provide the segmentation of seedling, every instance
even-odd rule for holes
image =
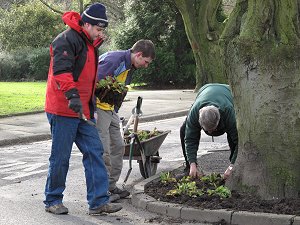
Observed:
[[[217,195],[221,197],[222,198],[227,198],[231,196],[231,191],[226,187],[222,185],[213,190],[209,189],[207,191],[208,195]]]
[[[182,179],[181,180],[176,186],[176,189],[172,190],[171,190],[165,195],[169,195],[173,196],[185,194],[191,197],[195,197],[203,195],[203,190],[197,188],[196,182],[195,181],[191,182],[189,181],[189,177],[186,177]]]
[[[162,183],[166,184],[167,183],[176,182],[176,179],[175,178],[171,176],[170,172],[162,172],[160,175],[160,179]]]
[[[175,196],[183,195],[187,195],[191,197],[197,197],[206,194],[210,196],[215,195],[220,197],[221,198],[227,198],[231,196],[231,191],[226,187],[220,184],[223,180],[220,174],[212,173],[212,174],[204,176],[198,180],[192,180],[191,176],[186,176],[179,180],[176,184],[176,189],[169,190],[166,195]],[[164,174],[164,177],[163,177],[165,181],[169,179],[170,174]],[[162,180],[162,175],[161,178]]]
[[[151,131],[145,130],[141,130],[137,131],[137,135],[139,139],[139,141],[144,141],[156,136],[162,133],[162,132],[157,130],[157,128],[155,128]],[[126,134],[125,137],[125,143],[128,144],[130,143],[130,139],[128,138],[129,134]],[[132,132],[131,130],[130,132]]]
[[[115,78],[111,76],[107,76],[106,78],[102,79],[97,82],[96,87],[95,94],[98,99],[102,102],[109,103],[107,104],[116,105],[119,109],[125,97],[128,89],[124,83],[122,83],[118,82]]]
[[[116,92],[123,93],[125,91],[127,91],[127,88],[125,84],[123,83],[118,82],[115,78],[111,76],[108,76],[103,79],[99,80],[97,83],[96,88],[103,89],[108,89],[114,91],[118,91]]]

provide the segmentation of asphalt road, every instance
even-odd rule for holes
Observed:
[[[86,191],[83,167],[81,161],[81,154],[75,146],[74,147],[71,159],[70,169],[67,180],[67,187],[65,191],[64,203],[69,209],[69,215],[59,216],[54,215],[44,212],[43,200],[44,196],[43,192],[46,178],[51,141],[42,141],[29,144],[3,147],[0,148],[0,212],[1,210],[0,224],[10,225],[27,224],[33,225],[36,224],[85,224],[89,225],[96,224],[181,224],[195,224],[187,221],[178,220],[148,212],[134,207],[130,203],[130,199],[125,199],[121,201],[123,205],[123,210],[112,215],[94,217],[87,215]],[[172,170],[182,164],[183,158],[181,151],[179,135],[179,128],[183,121],[184,117],[175,118],[139,124],[139,129],[147,129],[172,130],[165,140],[159,150],[162,159],[158,166],[158,172]],[[210,137],[203,135],[199,149],[199,156],[206,153],[211,150],[224,149],[228,148],[225,136],[217,137],[212,144]],[[134,160],[132,164],[133,169],[125,186],[130,190],[137,183],[143,179],[140,173],[138,165]],[[119,183],[120,187],[121,186],[127,173],[129,161],[124,159],[124,166]]]

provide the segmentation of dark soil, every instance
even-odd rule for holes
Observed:
[[[284,214],[296,215],[300,216],[300,198],[296,199],[270,200],[262,200],[255,196],[235,191],[232,191],[232,197],[221,199],[217,196],[211,196],[205,195],[198,197],[191,197],[187,195],[171,196],[167,196],[166,193],[170,190],[175,189],[175,183],[171,183],[163,184],[158,178],[145,186],[145,193],[161,201],[180,204],[191,207],[203,209],[224,209],[240,211],[263,212],[267,213]],[[207,171],[221,173],[225,170],[228,161],[225,157],[229,154],[226,152],[218,152],[211,155],[203,155],[198,161],[200,165],[203,165],[204,171],[207,175],[209,172]],[[180,173],[182,173],[182,168],[171,172],[172,176],[174,177]],[[197,186],[204,184],[197,181]]]

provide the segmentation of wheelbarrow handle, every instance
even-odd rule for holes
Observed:
[[[137,100],[136,110],[136,114],[139,115],[141,112],[141,107],[143,98],[140,96],[139,96]]]

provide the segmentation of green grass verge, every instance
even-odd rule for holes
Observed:
[[[0,82],[0,116],[9,115],[27,112],[39,111],[44,109],[45,96],[46,86],[46,82]]]
[[[46,87],[46,81],[44,82],[0,82],[0,116],[11,115],[22,113],[38,111],[44,110],[45,97]],[[129,90],[130,91],[135,91],[135,87],[139,86],[143,86],[145,84],[131,84]]]

